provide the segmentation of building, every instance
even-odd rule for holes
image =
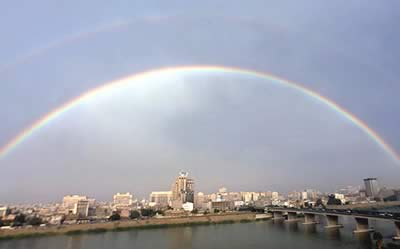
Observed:
[[[234,202],[232,201],[212,201],[211,204],[211,209],[212,211],[217,210],[221,211],[232,210],[234,209]]]
[[[291,192],[289,192],[288,195],[288,199],[291,200],[302,200],[303,198],[303,192],[293,191]]]
[[[76,204],[80,201],[86,201],[88,200],[87,196],[73,195],[68,195],[63,197],[62,207],[64,208],[67,214],[70,213],[74,213],[75,208]]]
[[[65,218],[65,216],[63,215],[54,215],[49,219],[48,223],[52,225],[61,225],[63,221]]]
[[[242,198],[240,192],[229,192],[227,197],[224,199],[231,201],[242,201]]]
[[[194,210],[194,204],[190,202],[186,202],[188,203],[184,203],[182,206],[183,210],[188,211],[186,212],[190,212]]]
[[[79,217],[87,217],[89,212],[89,201],[87,200],[78,200],[80,201],[76,202],[74,207],[73,214],[78,216]]]
[[[171,193],[172,191],[172,207],[175,209],[182,209],[182,205],[185,203],[189,202],[194,203],[194,180],[189,178],[188,177],[188,173],[186,172],[180,172],[178,177],[176,179],[172,186]]]
[[[207,205],[209,200],[211,200],[202,192],[198,192],[195,201],[195,208],[198,209],[202,210],[206,210],[208,207]]]
[[[246,203],[252,202],[253,200],[253,192],[241,192],[242,200]]]
[[[379,190],[378,181],[377,183],[377,178],[367,178],[365,179],[364,180],[365,188],[367,197],[378,197]]]
[[[308,198],[308,193],[305,191],[303,191],[301,195],[302,199],[301,197],[302,200],[307,200]]]
[[[272,192],[272,196],[271,199],[275,200],[279,199],[279,193],[277,192]]]
[[[343,205],[344,204],[346,203],[346,199],[344,194],[336,193],[334,194],[335,198],[335,199],[339,199]]]
[[[151,192],[149,200],[151,200],[150,201],[149,205],[152,206],[163,207],[167,207],[173,205],[171,204],[172,198],[172,191],[154,191],[152,192]]]
[[[95,211],[95,216],[99,218],[104,218],[109,217],[112,213],[112,209],[109,207],[104,205],[102,206],[98,206],[96,207],[94,213]]]
[[[133,196],[131,193],[127,192],[128,193],[118,193],[113,196],[113,207],[117,209],[122,208],[131,207],[133,203]]]
[[[222,187],[218,189],[220,190],[218,192],[223,195],[227,195],[228,193],[227,188],[226,187]]]
[[[317,191],[313,189],[306,189],[305,191],[307,194],[307,199],[314,201],[317,199],[318,195]]]
[[[2,218],[6,216],[10,213],[10,209],[9,208],[5,206],[6,207],[0,207],[0,218]]]

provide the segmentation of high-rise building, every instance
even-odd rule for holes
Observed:
[[[367,178],[365,179],[364,180],[365,188],[367,197],[377,197],[379,192],[379,188],[377,180],[377,178]]]
[[[118,193],[113,196],[113,204],[114,208],[118,208],[131,207],[133,202],[133,196],[131,193],[127,192],[128,193]]]
[[[182,205],[187,202],[195,203],[194,202],[194,180],[189,178],[188,177],[188,173],[186,172],[180,172],[173,185],[172,186],[172,207],[175,209],[182,209]]]
[[[87,200],[80,200],[76,202],[74,206],[73,214],[78,215],[80,217],[87,217],[89,212],[89,201]]]

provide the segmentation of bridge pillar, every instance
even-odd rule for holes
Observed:
[[[396,230],[396,234],[395,237],[392,238],[395,240],[400,240],[400,221],[396,221],[394,222]]]
[[[342,228],[343,226],[343,225],[338,223],[338,218],[340,218],[336,215],[326,215],[327,224],[328,225],[324,227],[328,229],[337,228]]]
[[[317,224],[316,220],[315,219],[315,214],[311,213],[304,213],[305,221],[303,224],[305,225],[316,224]]]
[[[273,220],[280,220],[284,219],[283,212],[281,211],[273,211]]]
[[[356,230],[352,232],[357,233],[363,233],[372,232],[375,230],[370,228],[369,229],[368,218],[359,217],[355,217],[356,223]]]
[[[287,222],[296,222],[300,219],[297,218],[297,212],[292,212],[288,211],[287,215],[288,217],[286,221]]]

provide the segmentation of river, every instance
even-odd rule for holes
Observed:
[[[355,249],[360,248],[374,248],[374,243],[371,239],[372,236],[359,236],[353,235],[352,231],[356,226],[350,218],[344,217],[339,221],[346,226],[338,231],[325,231],[323,222],[317,225],[306,225],[274,221],[263,221],[244,223],[209,225],[163,228],[125,231],[121,232],[108,232],[96,234],[65,235],[59,236],[0,241],[0,249],[99,249],[164,248],[183,249],[191,248],[195,249],[216,248],[224,249],[261,248],[281,249],[296,248],[300,249],[343,248]],[[386,244],[390,241],[391,236],[394,235],[394,225],[389,222],[371,222],[371,226],[384,235]]]

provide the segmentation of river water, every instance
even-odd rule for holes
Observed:
[[[118,232],[110,232],[95,234],[65,235],[61,236],[32,238],[4,241],[0,241],[0,249],[98,249],[165,248],[182,249],[191,248],[195,249],[218,248],[224,249],[261,248],[287,249],[296,248],[300,249],[343,248],[355,249],[360,248],[375,248],[370,235],[364,236],[356,236],[351,232],[356,226],[351,219],[347,217],[339,221],[346,226],[340,230],[328,231],[323,228],[323,219],[319,225],[306,225],[274,221],[260,221],[248,223],[242,223],[192,226],[137,230]],[[394,224],[387,222],[371,222],[371,226],[384,235],[387,244],[394,233]]]

